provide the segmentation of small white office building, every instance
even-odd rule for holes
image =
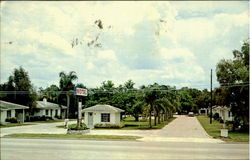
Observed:
[[[231,121],[233,120],[233,116],[231,110],[230,112],[231,108],[230,107],[224,106],[213,106],[213,111],[212,111],[214,115],[214,113],[218,113],[219,114],[219,118],[220,117],[225,121]]]
[[[199,110],[199,114],[202,115],[208,115],[208,108],[200,108]]]
[[[6,123],[6,119],[10,119],[14,117],[16,118],[19,123],[23,123],[25,119],[25,110],[27,110],[30,108],[27,106],[22,105],[9,102],[0,100],[0,107],[1,115],[0,122],[1,124],[5,124]]]
[[[36,106],[36,110],[33,116],[38,116],[43,117],[41,116],[46,116],[54,118],[58,117],[65,118],[66,112],[67,107],[62,105],[60,107],[60,105],[55,103],[47,102],[47,99],[45,98],[44,97],[43,101],[36,101],[37,105]]]
[[[124,110],[114,107],[110,105],[107,105],[99,104],[97,105],[83,109],[82,112],[84,112],[84,121],[88,128],[93,128],[95,124],[119,124],[121,119],[121,112],[124,112]]]

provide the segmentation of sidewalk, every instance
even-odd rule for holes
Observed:
[[[176,115],[177,118],[163,128],[162,129],[144,130],[115,130],[109,129],[103,130],[92,130],[86,134],[93,135],[122,135],[139,136],[144,138],[139,139],[140,141],[149,142],[155,141],[156,142],[189,142],[212,143],[222,143],[223,141],[209,137],[206,132],[195,117],[191,117],[180,115],[182,116]],[[56,123],[44,123],[32,125],[23,126],[6,128],[1,128],[1,137],[8,134],[20,133],[24,133],[57,134],[66,134],[67,130],[63,128],[57,128],[56,126],[64,125],[64,122],[60,122]],[[75,121],[70,121],[69,124],[76,123]]]
[[[173,121],[161,129],[149,130],[92,130],[87,134],[94,135],[127,135],[140,136],[144,138],[138,140],[145,141],[152,142],[150,141],[165,142],[190,142],[211,143],[220,143],[224,142],[218,139],[214,139],[209,136],[203,128],[199,122],[196,117],[189,117],[185,115],[176,115],[177,118]]]
[[[33,133],[50,134],[66,134],[67,130],[62,128],[57,128],[56,126],[64,125],[64,122],[58,122],[54,123],[37,123],[33,125],[20,126],[16,127],[1,128],[0,131],[0,137],[3,137],[5,135],[19,133]],[[75,121],[69,121],[69,124],[76,123]]]

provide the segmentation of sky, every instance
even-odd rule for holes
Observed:
[[[112,80],[117,86],[131,79],[135,82],[135,87],[156,83],[174,86],[178,88],[186,86],[201,89],[210,88],[210,70],[213,69],[213,79],[214,87],[218,86],[215,73],[216,65],[221,59],[233,59],[232,51],[236,49],[240,50],[243,41],[249,38],[249,1],[240,2],[232,1],[191,1],[185,2],[181,1],[149,2],[118,1],[100,2],[89,1],[81,2],[76,1],[72,2],[67,1],[55,2],[37,2],[33,1],[13,2],[1,2],[1,83],[5,83],[15,68],[21,66],[28,72],[31,82],[37,87],[47,87],[53,84],[59,85],[59,73],[63,71],[68,72],[75,71],[78,77],[77,83],[82,83],[89,88],[100,86],[103,81]]]

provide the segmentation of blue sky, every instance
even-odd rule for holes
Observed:
[[[50,2],[1,2],[1,83],[6,82],[8,77],[12,73],[14,68],[21,66],[27,70],[33,84],[37,87],[46,87],[50,85],[59,83],[59,72],[75,71],[78,76],[78,83],[82,83],[88,87],[96,87],[106,80],[112,80],[117,86],[130,79],[136,83],[136,87],[154,83],[169,85],[174,85],[178,88],[186,86],[202,89],[209,88],[210,80],[210,69],[215,70],[216,65],[220,59],[232,58],[232,50],[239,49],[243,41],[249,37],[249,21],[248,2],[222,1],[212,2],[206,1],[172,2],[104,2]],[[97,37],[101,47],[88,46],[87,43],[93,40]],[[72,40],[77,38],[79,42],[78,46],[71,47]],[[100,19],[104,29],[99,29],[95,22]],[[214,72],[214,83],[217,84],[216,77]]]

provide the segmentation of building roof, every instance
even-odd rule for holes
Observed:
[[[36,101],[37,103],[36,108],[41,109],[59,109],[60,108],[65,109],[68,107],[61,105],[61,108],[59,104],[49,102],[45,101]]]
[[[216,105],[212,107],[213,109],[218,110],[222,110],[220,109],[226,110],[230,110],[231,108],[232,107],[222,106]]]
[[[9,102],[0,100],[0,110],[5,110],[20,109],[27,109],[30,107],[22,105]]]
[[[106,105],[98,104],[97,105],[83,109],[82,112],[91,112],[95,111],[102,112],[124,112],[124,110],[114,107],[110,105]]]

